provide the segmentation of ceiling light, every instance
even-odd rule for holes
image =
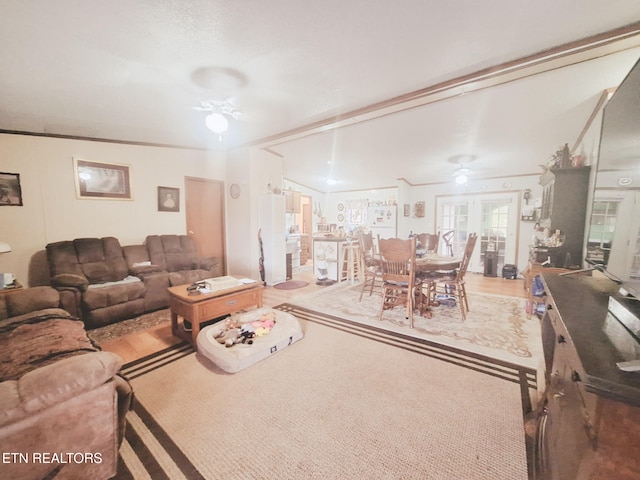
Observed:
[[[627,186],[631,184],[633,180],[629,177],[622,177],[618,180],[618,184],[621,186]]]
[[[227,131],[229,122],[228,121],[223,114],[214,112],[206,116],[206,125],[208,129],[215,133],[219,135]]]
[[[476,160],[476,156],[474,155],[460,154],[462,155],[457,155],[448,159],[448,162],[458,165],[458,167],[453,174],[456,184],[461,185],[465,185],[468,181],[468,177],[471,173],[470,169],[464,167],[464,163],[470,163]]]
[[[468,180],[468,176],[464,174],[460,173],[455,176],[455,180],[456,184],[461,185],[462,185],[466,184]]]
[[[336,185],[338,182],[339,181],[333,178],[327,178],[326,183],[329,185]]]
[[[219,139],[222,140],[221,135],[227,131],[229,124],[228,116],[237,119],[240,117],[240,113],[232,103],[230,100],[201,100],[201,107],[195,107],[196,110],[210,112],[205,119],[205,123],[207,128],[219,136]]]
[[[463,185],[467,183],[470,170],[466,168],[462,167],[460,167],[453,173],[455,180],[456,184],[461,185]]]

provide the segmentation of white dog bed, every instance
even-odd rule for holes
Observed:
[[[224,321],[206,327],[198,334],[197,341],[198,353],[209,359],[217,366],[226,372],[235,373],[289,346],[303,337],[303,332],[297,319],[292,314],[268,308],[261,308],[236,316],[236,318],[241,324],[259,320],[264,313],[275,312],[276,316],[276,322],[267,335],[253,338],[253,344],[239,343],[229,347],[219,343],[215,337],[224,329]]]

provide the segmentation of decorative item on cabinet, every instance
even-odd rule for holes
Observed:
[[[425,203],[426,202],[422,201],[420,202],[416,202],[415,207],[415,216],[420,218],[424,217],[425,213]]]

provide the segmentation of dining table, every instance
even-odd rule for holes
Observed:
[[[446,272],[451,271],[455,271],[460,265],[463,257],[450,256],[431,253],[426,254],[418,256],[416,256],[415,266],[417,275],[422,272],[427,272],[442,271]],[[425,296],[423,290],[419,292],[420,298],[415,300],[420,301],[421,309],[421,313],[431,319],[431,314],[430,307],[435,306],[440,306],[439,302]]]
[[[452,271],[458,268],[462,260],[462,257],[442,255],[438,254],[428,253],[420,256],[416,256],[416,260],[415,265],[416,269],[416,273],[420,272],[441,271]]]

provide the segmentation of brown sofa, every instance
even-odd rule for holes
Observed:
[[[143,245],[131,245],[122,247],[115,237],[78,239],[47,244],[46,249],[51,277],[50,284],[60,291],[63,305],[68,310],[84,320],[87,329],[95,328],[139,315],[143,313],[167,307],[169,303],[167,288],[175,285],[191,283],[204,279],[223,275],[221,259],[199,256],[194,239],[185,235],[149,235]]]
[[[3,478],[37,479],[48,478],[64,479],[73,478],[87,478],[104,479],[113,477],[116,473],[119,446],[123,438],[126,415],[130,407],[132,392],[128,382],[118,375],[122,360],[116,354],[100,351],[87,336],[83,323],[60,308],[60,293],[51,287],[35,287],[0,295],[0,442],[3,452],[13,455],[0,468]]]

